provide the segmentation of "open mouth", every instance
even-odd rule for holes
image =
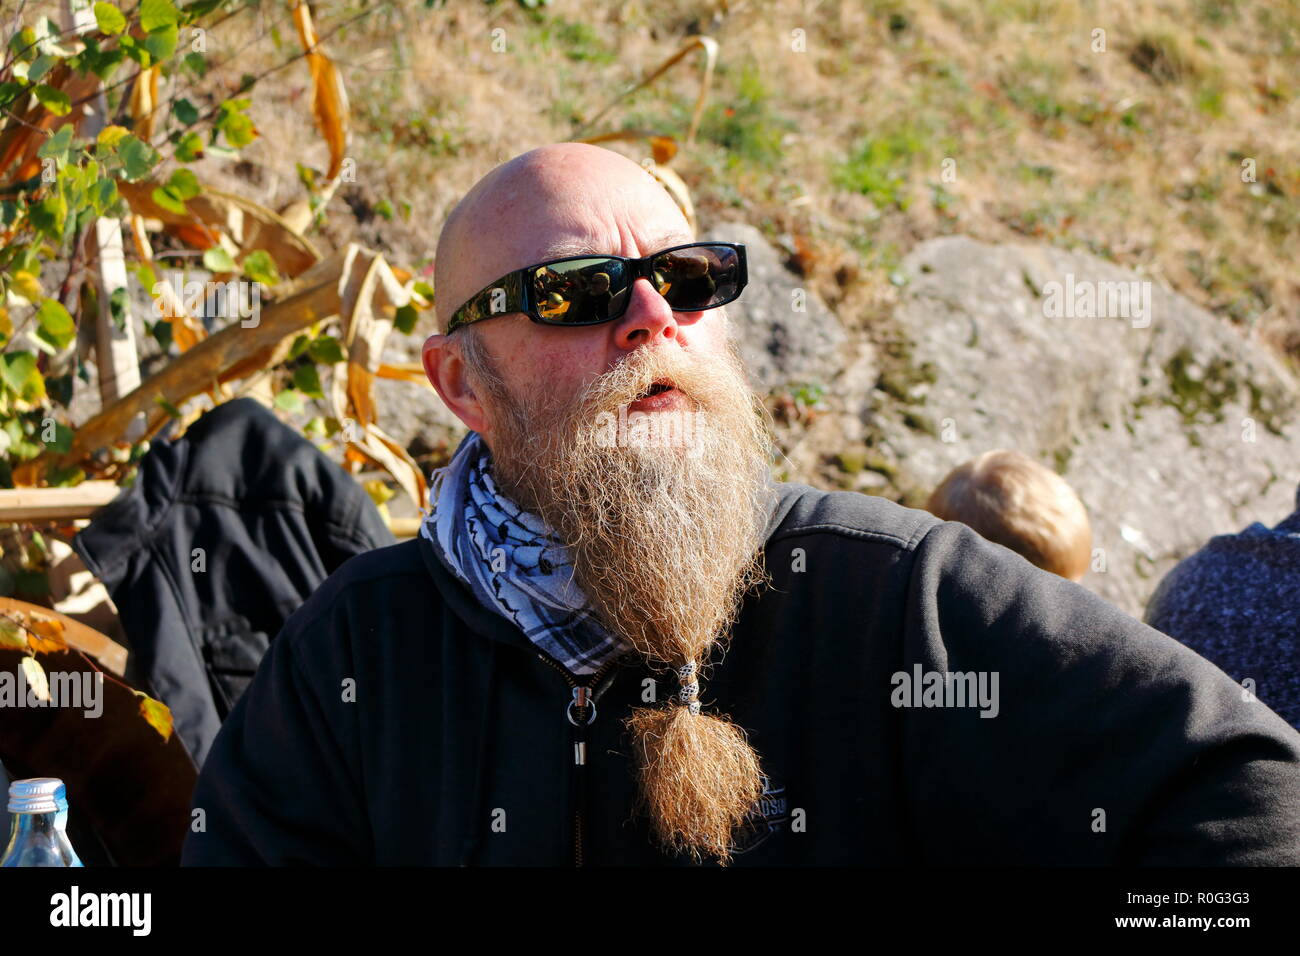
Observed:
[[[646,390],[638,396],[638,400],[649,397],[652,397],[663,393],[672,390],[674,386],[670,383],[662,381],[654,383]]]

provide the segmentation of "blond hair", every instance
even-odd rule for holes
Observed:
[[[1005,450],[989,451],[953,469],[929,498],[926,509],[941,519],[963,522],[989,540],[1012,549],[1045,570],[1076,581],[1086,573],[1091,555],[1091,531],[1086,509],[1074,490],[1057,474],[1021,453]]]

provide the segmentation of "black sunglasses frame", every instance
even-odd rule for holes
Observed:
[[[627,263],[632,276],[628,292],[639,278],[653,279],[652,262],[668,253],[696,247],[726,247],[736,252],[738,264],[735,294],[706,308],[717,308],[736,300],[748,282],[745,244],[719,241],[697,241],[666,248],[646,257],[635,258],[607,255],[569,255],[534,264],[512,272],[481,290],[458,308],[449,321],[447,336],[460,327],[500,315],[522,312],[534,323],[553,326],[587,327],[615,321],[625,314],[631,300],[631,295],[625,295],[618,313],[590,322],[569,322],[548,320],[542,317],[530,293],[530,278],[537,269],[564,262],[599,260]],[[491,310],[491,300],[498,290],[504,291],[505,301],[503,308]],[[673,311],[704,311],[679,309]]]

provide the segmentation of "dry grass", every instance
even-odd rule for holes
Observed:
[[[416,267],[428,264],[442,219],[461,194],[491,166],[538,144],[573,138],[585,119],[696,31],[719,39],[722,59],[699,144],[675,163],[697,196],[704,223],[724,212],[752,220],[783,246],[848,324],[866,325],[897,294],[889,279],[897,261],[918,239],[956,231],[996,241],[1025,235],[1088,250],[1148,273],[1295,356],[1300,356],[1300,288],[1293,265],[1300,257],[1300,7],[1270,3],[1185,0],[1065,4],[1017,0],[693,0],[609,2],[554,0],[534,14],[513,2],[393,0],[328,40],[328,49],[342,64],[353,108],[357,179],[333,200],[324,239],[362,238]],[[254,94],[253,115],[262,133],[242,166],[212,164],[206,175],[278,207],[302,195],[293,163],[325,167],[325,148],[309,122],[307,66],[299,62],[263,81]],[[286,4],[266,4],[230,19],[209,42],[214,60],[232,58],[213,78],[230,96],[242,73],[258,72],[297,51]],[[695,94],[695,77],[683,69],[619,106],[600,130],[635,125],[684,134]],[[356,3],[319,2],[315,14],[322,35],[360,9]],[[1093,51],[1093,30],[1105,29],[1106,52]],[[1242,162],[1254,162],[1256,183],[1242,182]],[[944,159],[954,161],[955,181],[943,181]],[[806,51],[793,50],[796,29],[806,38]],[[508,47],[493,52],[494,29]]]
[[[427,261],[442,217],[468,186],[493,164],[541,143],[572,138],[583,120],[697,30],[720,40],[723,60],[699,145],[677,163],[708,217],[735,209],[786,246],[847,322],[865,322],[892,299],[889,275],[899,257],[920,238],[956,231],[994,240],[1026,235],[1078,247],[1157,276],[1195,300],[1300,356],[1300,288],[1294,277],[1300,246],[1300,108],[1294,84],[1300,73],[1300,11],[1267,3],[1149,2],[1079,5],[1024,2],[829,2],[592,4],[555,0],[537,16],[507,2],[426,10],[422,2],[404,0],[349,29],[333,46],[345,60],[357,120],[358,208],[379,197],[411,203],[410,220],[384,224],[375,237],[412,262]],[[685,71],[630,99],[612,114],[610,126],[646,126],[680,134],[685,129],[695,87]],[[293,132],[308,156],[324,155],[305,127]],[[346,7],[321,5],[321,24],[345,15]],[[278,134],[264,142],[269,157],[286,155]],[[492,52],[492,30],[503,29],[508,52]],[[1242,182],[1242,160],[1254,160],[1256,183]],[[1105,29],[1105,52],[1093,51],[1093,29]],[[954,160],[955,182],[944,182],[944,159]],[[796,30],[804,31],[806,51],[792,50]]]

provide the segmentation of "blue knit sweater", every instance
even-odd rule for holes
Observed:
[[[1146,622],[1192,648],[1240,682],[1253,679],[1255,695],[1293,726],[1300,729],[1300,493],[1297,489],[1297,510],[1271,530],[1257,521],[1237,534],[1215,536],[1199,551],[1177,564],[1160,584],[1147,606]]]

